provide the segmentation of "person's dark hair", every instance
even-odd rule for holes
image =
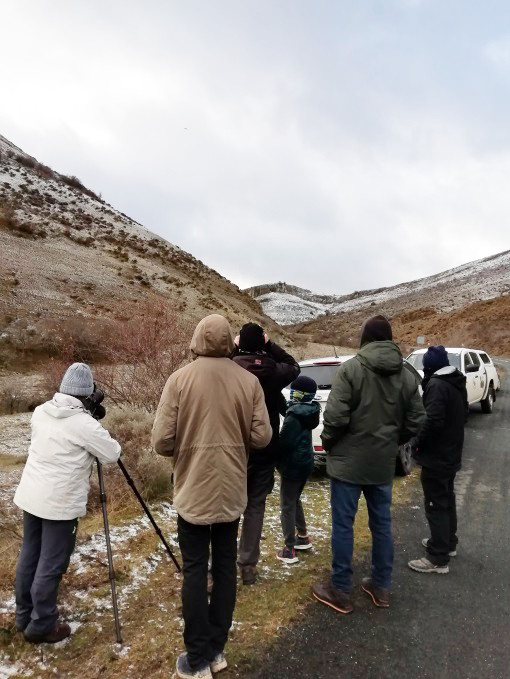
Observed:
[[[381,315],[376,315],[366,320],[363,325],[361,331],[361,336],[360,345],[362,348],[365,344],[376,341],[384,341],[393,339],[392,330],[390,323],[386,317]]]
[[[261,326],[250,321],[241,327],[239,339],[239,347],[241,351],[260,351],[264,348],[265,342],[264,330]]]

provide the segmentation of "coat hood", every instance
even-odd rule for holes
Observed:
[[[290,402],[287,409],[287,414],[291,413],[302,420],[306,427],[307,420],[316,417],[317,413],[321,410],[319,403],[317,401],[313,401],[309,403],[294,402]]]
[[[449,383],[453,386],[462,391],[466,388],[466,379],[465,375],[456,368],[452,366],[447,366],[440,369],[433,374],[429,379],[440,379]]]
[[[217,357],[230,357],[234,349],[234,344],[229,323],[224,317],[218,314],[212,314],[202,319],[196,327],[190,345],[190,349],[195,359],[200,356]]]
[[[383,375],[390,375],[399,373],[402,369],[403,363],[402,355],[397,345],[393,341],[387,340],[382,341],[374,341],[364,345],[355,357],[361,364],[374,372]]]
[[[58,392],[56,392],[52,400],[45,402],[41,407],[46,414],[59,419],[73,416],[80,413],[87,412],[85,407],[79,399],[69,395]]]

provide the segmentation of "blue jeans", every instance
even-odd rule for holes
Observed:
[[[366,499],[369,518],[369,527],[372,534],[372,580],[378,588],[390,589],[393,561],[393,542],[391,528],[391,515],[392,483],[379,485],[358,485],[331,479],[332,535],[332,584],[340,591],[350,593],[352,589],[353,526],[361,491]]]

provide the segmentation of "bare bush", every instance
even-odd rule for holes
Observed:
[[[184,364],[189,354],[189,344],[193,329],[192,323],[173,308],[159,301],[146,303],[144,309],[116,329],[115,336],[103,347],[104,361],[95,367],[95,375],[97,380],[116,403],[139,407],[151,412],[156,409],[162,390],[169,375]]]

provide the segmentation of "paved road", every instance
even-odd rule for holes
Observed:
[[[451,562],[450,575],[429,575],[412,572],[406,565],[408,560],[424,554],[419,542],[427,533],[420,488],[416,488],[411,504],[396,513],[394,523],[396,546],[393,596],[390,610],[375,609],[363,593],[355,594],[355,613],[343,616],[318,603],[312,604],[304,621],[284,634],[274,649],[261,659],[258,669],[251,675],[252,679],[311,677],[318,679],[333,678],[393,679],[397,677],[419,679],[509,679],[510,672],[510,393],[499,392],[493,415],[482,415],[478,407],[473,410],[467,427],[463,470],[458,474],[459,540],[458,557]],[[366,563],[356,569],[355,577],[359,580],[369,570]]]

